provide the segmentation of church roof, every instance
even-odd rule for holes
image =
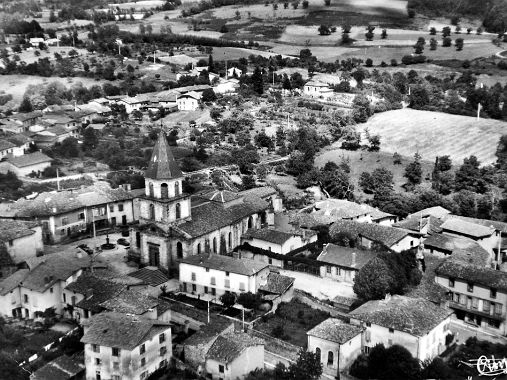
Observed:
[[[153,150],[148,169],[146,170],[145,177],[153,179],[170,179],[182,177],[182,173],[173,156],[166,139],[165,135],[162,131],[159,135],[157,142]]]

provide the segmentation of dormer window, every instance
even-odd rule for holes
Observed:
[[[474,291],[474,287],[473,283],[468,283],[467,286],[467,290],[468,292],[472,292]]]

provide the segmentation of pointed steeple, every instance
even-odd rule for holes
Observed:
[[[148,168],[145,173],[145,177],[153,179],[163,180],[179,178],[183,176],[182,173],[173,156],[167,141],[165,134],[161,130],[151,156]]]

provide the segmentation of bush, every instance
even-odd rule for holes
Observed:
[[[426,62],[426,56],[422,55],[413,56],[411,55],[404,55],[402,59],[402,63],[406,65],[417,64]]]
[[[407,11],[409,19],[410,18],[414,18],[416,14],[415,10],[410,8]]]
[[[281,339],[284,337],[285,333],[283,325],[279,324],[281,325],[278,325],[272,329],[272,336],[274,336],[276,338]]]

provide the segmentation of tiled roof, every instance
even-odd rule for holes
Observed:
[[[227,190],[213,190],[211,191],[206,193],[200,196],[208,200],[213,201],[219,203],[227,203],[237,199],[241,198],[241,195],[237,193]]]
[[[257,261],[245,259],[239,259],[231,257],[214,254],[209,255],[194,255],[180,260],[181,263],[222,271],[225,271],[242,275],[251,276],[268,267],[268,264],[262,263]]]
[[[233,322],[229,320],[223,321],[218,320],[213,323],[203,325],[199,330],[184,341],[184,346],[193,346],[198,345],[209,342],[215,339],[218,335],[222,335],[225,330],[230,328]]]
[[[192,208],[192,220],[179,225],[176,227],[192,237],[197,237],[230,225],[243,219],[249,216],[265,210],[269,208],[269,203],[259,198],[252,197],[248,199],[244,199],[242,203],[232,205],[228,207],[224,207],[220,204],[213,202],[204,203]]]
[[[145,177],[148,178],[163,180],[161,179],[172,179],[182,177],[182,173],[173,156],[164,133],[160,132],[156,143],[153,149],[148,168],[145,173]]]
[[[280,274],[271,272],[268,275],[266,284],[259,287],[259,290],[279,295],[283,294],[294,284],[295,278],[287,276],[281,275]]]
[[[0,140],[0,151],[10,149],[16,147],[16,145],[7,140],[1,139]]]
[[[369,214],[371,207],[366,205],[353,202],[345,200],[337,199],[327,199],[327,200],[316,202],[313,207],[315,211],[320,212],[325,215],[332,215],[338,218],[343,219],[348,219],[353,218],[364,215]]]
[[[0,281],[0,295],[3,296],[7,294],[11,291],[19,286],[19,285],[29,273],[29,269],[20,269],[9,276]]]
[[[169,279],[161,270],[155,267],[145,267],[129,274],[129,276],[142,280],[143,282],[152,286],[158,286],[168,281]]]
[[[407,218],[424,218],[428,216],[432,216],[437,218],[441,218],[451,213],[452,212],[440,206],[435,206],[433,207],[427,208],[416,212],[407,216]]]
[[[0,241],[6,242],[17,239],[23,237],[32,235],[35,233],[34,228],[38,226],[38,224],[34,222],[30,221],[0,219]]]
[[[103,310],[100,304],[118,295],[126,286],[119,284],[97,277],[93,274],[89,273],[85,273],[79,277],[76,281],[69,284],[66,288],[67,290],[86,296],[83,300],[76,304],[77,307],[91,311],[95,313]]]
[[[491,220],[474,218],[455,215],[448,215],[443,219],[447,220],[452,219],[456,219],[475,224],[480,225],[486,227],[494,228],[499,231],[506,233],[507,231],[507,223],[499,221],[495,221]]]
[[[263,228],[258,230],[250,230],[245,234],[244,238],[249,239],[257,239],[275,244],[282,245],[287,241],[295,235],[290,233],[269,228]]]
[[[447,260],[439,266],[438,266],[435,272],[439,275],[462,280],[473,283],[482,285],[486,287],[490,287],[505,291],[507,291],[507,273],[497,270],[454,260]]]
[[[418,218],[414,217],[412,218],[408,218],[402,221],[395,223],[393,227],[403,228],[414,231],[419,232],[425,227],[428,226],[427,230],[429,235],[430,235],[442,232],[441,226],[443,223],[443,221],[433,216],[422,218]]]
[[[263,186],[265,187],[258,187],[247,190],[241,191],[239,194],[246,197],[250,196],[254,196],[260,198],[264,198],[278,193],[277,192],[273,187],[267,186]]]
[[[200,92],[192,91],[188,91],[190,92],[186,92],[178,96],[178,99],[184,97],[189,97],[198,100],[200,100],[202,96],[202,93]]]
[[[19,147],[23,146],[23,145],[28,143],[32,141],[32,139],[20,133],[16,133],[18,134],[13,134],[6,137],[7,140],[12,143]]]
[[[408,333],[417,336],[423,336],[432,330],[445,319],[452,314],[451,310],[437,306],[431,302],[420,298],[411,298],[403,296],[395,295],[386,300],[379,300],[369,301],[358,308],[349,313],[350,317],[385,327]]]
[[[370,240],[381,243],[387,247],[391,247],[405,237],[411,235],[415,235],[418,233],[404,229],[380,225],[373,223],[362,223],[345,220],[337,220],[330,228],[330,235],[332,236],[342,232],[347,232],[358,236],[362,236]]]
[[[40,117],[43,115],[41,111],[32,111],[34,112],[22,113],[17,113],[12,115],[11,117],[18,120],[22,121],[22,122]]]
[[[16,157],[9,158],[8,161],[13,165],[19,168],[35,165],[42,163],[49,162],[53,161],[53,159],[44,154],[40,152],[31,153]]]
[[[322,253],[317,257],[317,261],[319,261],[347,268],[351,268],[359,270],[371,260],[375,258],[379,253],[368,250],[354,249],[340,246],[329,243],[325,247]]]
[[[100,304],[103,308],[112,311],[122,313],[126,313],[138,315],[141,315],[149,311],[156,308],[159,302],[156,298],[149,296],[135,290],[129,289],[121,292],[113,298],[107,300]]]
[[[314,328],[307,332],[307,335],[313,336],[329,341],[335,342],[341,344],[345,343],[359,334],[361,334],[364,328],[346,323],[338,319],[334,318],[329,318],[324,321],[316,326]]]
[[[28,264],[30,271],[21,283],[24,288],[30,289],[41,293],[52,286],[58,281],[65,281],[72,275],[81,269],[85,269],[90,267],[90,258],[85,254],[80,257],[69,252],[59,252],[40,257],[34,258],[38,260],[31,260]],[[99,261],[95,261],[93,266],[101,267],[106,266]]]
[[[469,238],[454,236],[443,234],[434,234],[424,240],[424,248],[429,249],[433,248],[445,251],[460,259],[466,259],[467,262],[470,262],[470,257],[476,264],[484,265],[488,260],[490,256],[489,252],[485,250],[482,246],[475,241]]]
[[[68,380],[85,371],[84,358],[78,359],[63,355],[46,364],[30,375],[30,380]]]
[[[478,238],[490,236],[494,233],[494,228],[484,226],[453,218],[449,218],[440,227],[445,231],[449,231],[451,232],[469,236]]]
[[[16,202],[5,205],[0,205],[0,217],[40,217],[60,214],[76,210],[82,209],[86,206],[90,206],[99,205],[111,202],[133,199],[135,196],[135,192],[130,192],[121,188],[115,189],[111,189],[108,184],[98,182],[91,186],[76,190],[56,191],[40,193],[36,198],[29,200],[25,199],[21,199]]]
[[[252,337],[245,333],[232,333],[224,335],[220,335],[215,341],[205,357],[223,363],[230,363],[240,355],[246,348],[263,345],[262,341],[260,339]]]
[[[329,87],[328,85],[322,82],[315,81],[311,80],[305,84],[305,86],[322,87]]]
[[[121,349],[131,350],[163,331],[170,328],[170,324],[165,322],[120,313],[108,312],[103,312],[92,317],[87,324],[88,326],[80,342],[109,347],[117,347]]]

